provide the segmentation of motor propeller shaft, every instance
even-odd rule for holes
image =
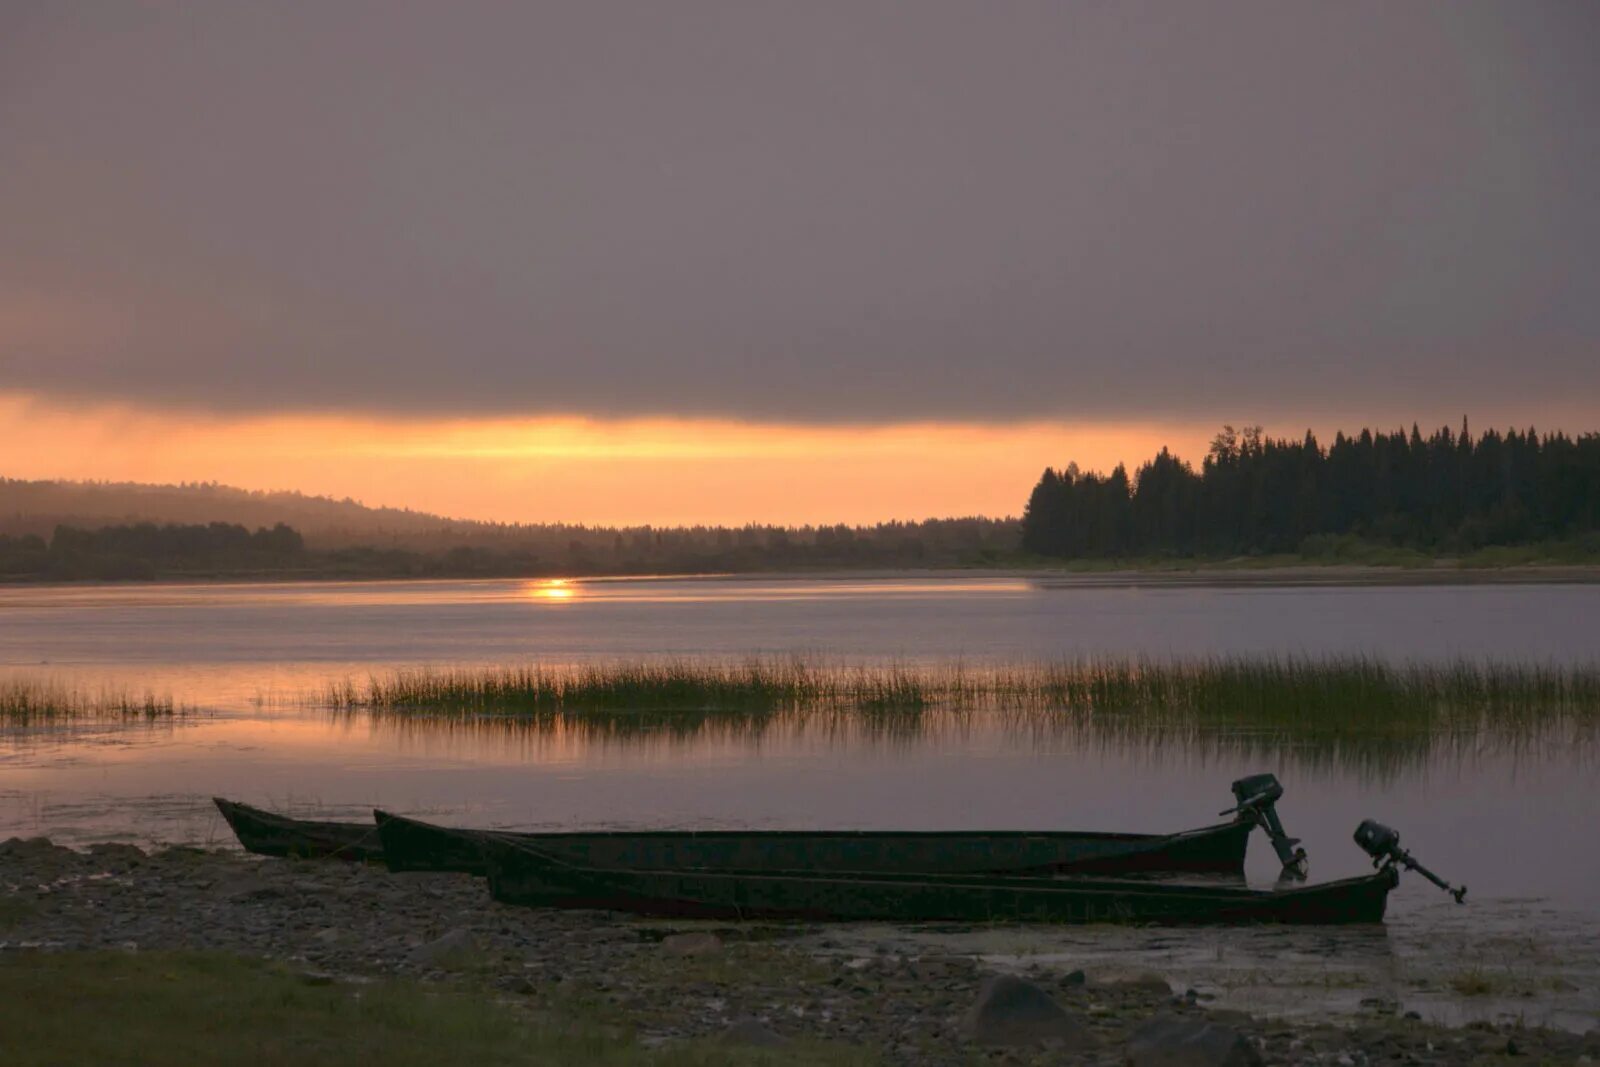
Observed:
[[[1354,834],[1354,841],[1373,858],[1375,868],[1396,864],[1417,872],[1452,896],[1458,904],[1463,903],[1467,890],[1465,886],[1453,887],[1413,858],[1409,852],[1400,848],[1400,836],[1398,832],[1369,818],[1360,824]]]
[[[1270,772],[1244,777],[1232,783],[1231,789],[1236,799],[1236,806],[1218,813],[1222,815],[1235,814],[1240,818],[1253,821],[1262,828],[1269,838],[1283,866],[1283,877],[1302,881],[1306,877],[1308,861],[1305,850],[1298,847],[1300,839],[1289,836],[1283,826],[1276,811],[1275,804],[1284,794],[1284,788]]]

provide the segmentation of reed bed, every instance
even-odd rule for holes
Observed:
[[[733,663],[686,661],[637,664],[604,664],[565,668],[539,666],[466,670],[402,670],[386,677],[371,677],[364,688],[348,681],[329,689],[325,702],[338,709],[461,715],[510,714],[536,718],[546,714],[625,713],[686,713],[731,719],[846,706],[862,710],[911,710],[925,707],[944,693],[921,674],[905,668],[819,667],[797,659]]]
[[[442,670],[415,669],[337,686],[325,693],[326,704],[342,712],[367,712],[379,717],[581,723],[607,730],[662,726],[691,729],[710,724],[755,727],[768,722],[844,716],[894,732],[912,729],[931,713],[997,712],[1022,727],[1085,726],[1101,737],[1161,735],[1172,740],[1225,734],[1354,744],[1482,736],[1520,737],[1562,729],[1591,737],[1600,725],[1600,665],[1576,666],[1476,663],[1393,665],[1365,657],[1328,659],[1089,660],[994,667],[831,664],[804,660],[690,661]]]
[[[159,695],[148,691],[141,693],[109,688],[91,691],[51,682],[28,679],[9,679],[0,682],[0,726],[19,727],[89,721],[158,721],[174,718],[181,710],[171,696]]]

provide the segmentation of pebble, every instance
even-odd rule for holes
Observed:
[[[723,943],[720,937],[715,933],[699,931],[667,935],[661,942],[662,950],[672,955],[687,956],[698,956],[712,954],[721,950]]]
[[[449,931],[443,935],[412,950],[409,956],[411,963],[422,965],[435,964],[452,954],[470,950],[474,947],[474,939],[472,933],[465,929],[457,928]]]
[[[719,1037],[725,1043],[739,1045],[761,1047],[775,1047],[787,1044],[787,1040],[755,1018],[745,1018],[732,1023]]]

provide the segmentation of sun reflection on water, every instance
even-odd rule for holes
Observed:
[[[551,601],[568,601],[576,598],[579,590],[576,584],[566,579],[552,579],[530,583],[524,588],[531,599]]]

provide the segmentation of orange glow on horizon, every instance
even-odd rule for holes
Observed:
[[[544,417],[479,419],[331,414],[197,414],[106,404],[69,405],[16,394],[0,394],[0,476],[29,479],[79,479],[162,483],[216,482],[248,489],[285,489],[470,519],[615,525],[863,524],[889,520],[972,515],[1019,515],[1042,468],[1076,462],[1086,470],[1138,464],[1164,445],[1197,461],[1215,428],[1162,423],[888,423],[876,425],[766,424],[725,419]]]

